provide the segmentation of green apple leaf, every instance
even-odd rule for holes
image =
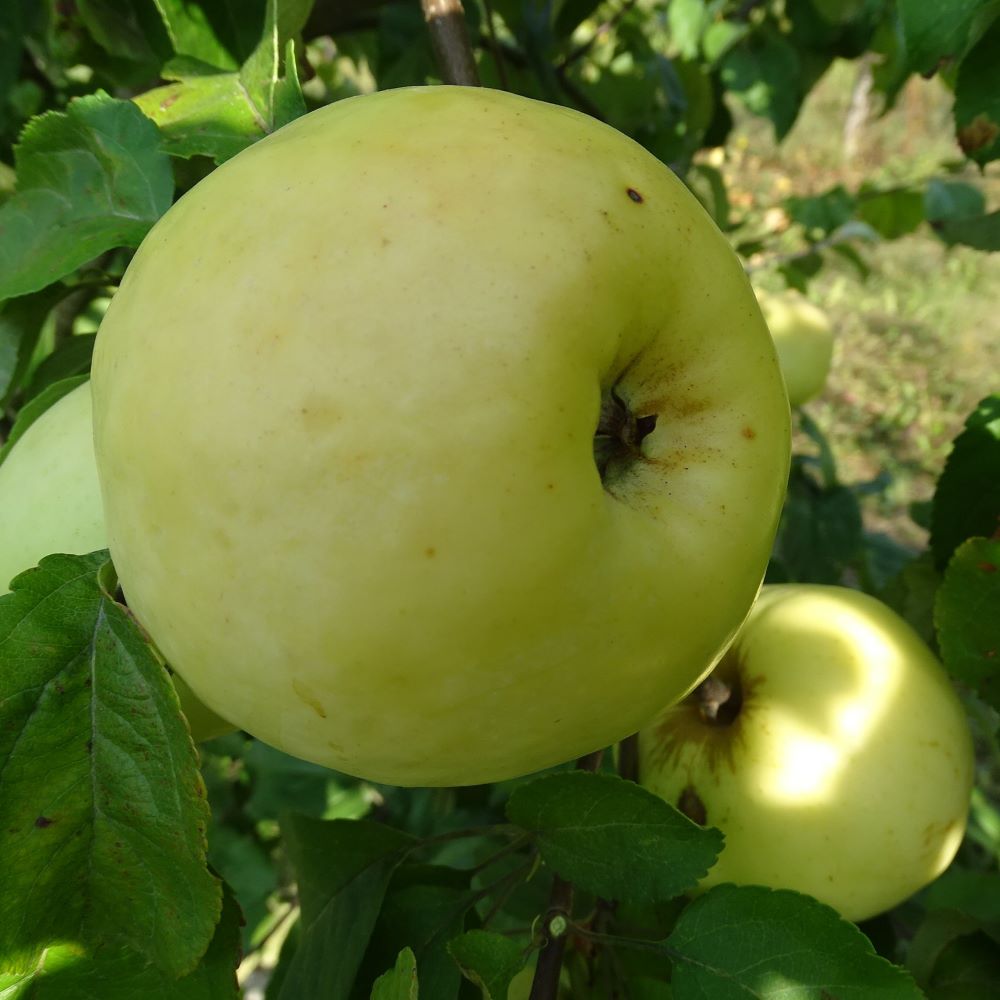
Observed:
[[[841,581],[844,570],[860,554],[864,536],[859,503],[856,494],[848,487],[837,483],[822,485],[802,456],[794,456],[789,479],[788,490],[771,561],[782,571],[781,578],[786,581],[834,584]]]
[[[717,63],[749,34],[749,26],[745,23],[719,19],[711,22],[706,29],[702,38],[702,49],[706,62],[711,65]]]
[[[905,566],[886,586],[878,596],[912,626],[926,643],[933,644],[935,638],[933,612],[936,595],[941,582],[941,575],[935,566],[931,552],[925,552]]]
[[[466,915],[479,897],[469,887],[469,873],[459,869],[438,865],[404,864],[394,873],[374,929],[359,977],[362,983],[369,981],[388,965],[402,947],[411,947],[419,966],[422,991],[428,996],[448,1000],[457,997],[461,984],[461,974],[448,950],[449,942],[464,932]]]
[[[722,835],[716,829],[699,827],[663,800],[635,784],[610,775],[574,771],[545,776],[515,789],[506,807],[509,820],[534,834],[543,859],[561,876],[584,889],[610,899],[636,901],[673,898],[694,885],[708,871],[722,847]]]
[[[672,982],[674,1000],[745,1000],[748,996],[764,1000],[818,1000],[830,996],[842,1000],[920,1000],[922,994],[908,974],[876,954],[867,938],[831,908],[807,896],[785,890],[725,885],[715,887],[685,909],[665,944],[673,951],[674,970]]]
[[[30,401],[51,386],[65,380],[89,375],[96,338],[96,334],[87,333],[69,336],[35,368],[30,380],[24,388],[23,397],[26,401]]]
[[[168,975],[149,963],[134,951],[118,948],[103,948],[91,954],[76,945],[61,945],[48,949],[39,964],[28,973],[12,975],[7,979],[0,973],[0,996],[10,1000],[105,1000],[223,1000],[238,1000],[241,994],[235,977],[240,955],[240,909],[230,892],[225,891],[222,914],[208,949],[193,971],[179,979]]]
[[[506,1000],[511,980],[525,965],[524,950],[519,943],[503,935],[483,930],[472,930],[451,941],[449,945],[449,951],[466,978],[481,990],[483,1000]]]
[[[212,22],[209,11],[204,4],[193,4],[186,0],[154,0],[168,34],[173,52],[179,55],[186,55],[222,69],[237,69],[238,61],[223,42]]]
[[[990,537],[1000,528],[1000,393],[983,399],[966,421],[964,429],[956,438],[936,488],[932,514],[931,547],[939,568],[946,566],[953,552],[965,539],[976,536]]]
[[[906,965],[916,981],[925,991],[932,981],[936,964],[946,950],[958,939],[977,932],[979,928],[977,921],[956,911],[948,910],[939,910],[926,913],[907,949]]]
[[[156,220],[170,207],[173,191],[173,174],[156,128],[130,102],[115,100],[102,92],[72,101],[64,114],[52,112],[33,119],[25,129],[16,150],[18,192],[0,207],[0,299],[24,295],[47,286],[108,249],[124,246],[137,246]]]
[[[985,196],[980,189],[962,182],[948,182],[934,179],[928,183],[925,195],[925,209],[928,223],[937,236],[948,245],[960,244],[987,251],[1000,248],[1000,212],[985,213]]]
[[[304,114],[306,110],[297,75],[294,41],[291,36],[297,30],[296,21],[281,12],[285,9],[275,0],[268,0],[267,13],[263,33],[259,44],[240,70],[239,79],[265,131],[270,132]],[[287,5],[294,9],[304,6],[300,3]]]
[[[301,938],[283,980],[278,1000],[300,1000],[304,997],[348,996],[373,930],[391,876],[415,842],[408,835],[381,824],[364,821],[333,820],[324,821],[293,815],[282,824],[286,846],[298,883],[302,914]]]
[[[973,918],[983,927],[991,926],[1000,931],[1000,873],[958,868],[953,866],[922,892],[921,901],[928,910],[952,910]]]
[[[361,819],[371,810],[371,787],[365,783],[336,773],[325,767],[289,755],[257,740],[248,740],[242,758],[251,791],[243,806],[248,816],[258,821],[276,820],[290,811],[320,819]]]
[[[410,948],[405,948],[400,951],[394,967],[379,977],[374,984],[371,994],[371,1000],[419,1000],[416,958]]]
[[[976,43],[1000,12],[1000,3],[994,0],[899,0],[899,12],[907,62],[911,71],[926,75],[933,74],[948,64],[959,61],[972,45]]]
[[[927,986],[927,996],[933,1000],[991,1000],[1000,995],[1000,947],[995,939],[981,932],[954,937],[938,955]]]
[[[770,119],[774,126],[776,136],[779,140],[785,136],[795,122],[803,97],[800,87],[800,61],[796,49],[777,31],[765,26],[728,51],[722,59],[720,69],[721,79],[726,88],[738,96],[751,112]]]
[[[170,42],[161,19],[152,3],[147,0],[78,0],[76,5],[81,21],[95,41],[111,55],[130,61],[158,65],[170,55]]]
[[[4,461],[18,440],[38,418],[60,399],[88,380],[89,376],[79,375],[50,384],[21,409],[6,441],[0,449],[0,465]]]
[[[991,251],[1000,250],[1000,210],[986,214],[957,219],[942,220],[932,223],[933,231],[948,245],[962,245],[983,251]]]
[[[886,239],[895,239],[915,231],[925,219],[925,199],[921,192],[901,189],[893,191],[881,192],[864,195],[858,202],[858,216]]]
[[[813,196],[792,196],[784,200],[784,206],[791,219],[801,225],[813,237],[825,237],[849,221],[855,212],[856,200],[843,186],[838,185],[821,194]]]
[[[1000,47],[1000,21],[997,21],[964,59],[959,70],[955,91],[954,115],[958,141],[965,154],[981,164],[1000,158],[1000,61],[996,58]]]
[[[64,285],[58,284],[28,295],[9,300],[0,306],[0,408],[4,407],[20,386],[27,373],[44,324],[51,311],[69,291]]]
[[[0,8],[0,131],[5,130],[9,122],[8,93],[18,80],[21,50],[27,21],[25,14],[27,6],[26,0],[7,0]]]
[[[688,59],[696,59],[700,50],[701,37],[711,20],[705,0],[673,0],[667,9],[668,26],[671,39],[683,58]]]
[[[244,951],[249,952],[258,930],[271,913],[268,902],[273,892],[278,889],[278,873],[271,857],[253,833],[226,822],[213,822],[210,834],[208,859],[213,869],[222,877],[238,898],[243,916],[242,942]]]
[[[942,659],[951,674],[977,690],[981,696],[995,707],[1000,709],[1000,614],[996,613],[1000,605],[1000,539],[970,538],[957,549],[948,566],[935,603],[935,622]]]
[[[170,975],[191,973],[209,944],[221,909],[221,887],[205,866],[205,832],[209,816],[197,755],[168,675],[127,612],[111,598],[115,583],[106,552],[83,556],[49,555],[38,567],[15,578],[11,594],[0,597],[0,886],[0,968],[27,972],[47,945],[76,942],[86,947],[126,945]]]
[[[237,73],[190,74],[190,64],[180,64],[175,81],[140,95],[132,100],[156,124],[162,132],[165,150],[172,155],[184,158],[201,155],[210,157],[220,164],[267,134],[266,125],[250,101]]]
[[[963,182],[947,181],[935,178],[928,182],[924,195],[926,217],[931,223],[981,216],[985,209],[985,196],[979,188]]]

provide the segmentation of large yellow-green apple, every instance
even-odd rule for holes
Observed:
[[[51,553],[85,554],[108,546],[94,452],[90,382],[84,382],[54,403],[19,438],[0,467],[0,594],[4,593],[12,579]],[[175,677],[175,686],[194,739],[200,742],[231,731],[235,728],[201,703],[179,677]]]
[[[464,784],[511,778],[589,752],[637,730],[657,707],[681,696],[708,670],[748,612],[765,567],[787,476],[789,414],[773,346],[740,263],[700,206],[665,166],[623,135],[581,114],[496,91],[444,87],[396,90],[343,101],[309,114],[227,162],[179,201],[141,244],[98,334],[93,375],[97,453],[114,560],[131,608],[198,696],[252,734],[292,754],[370,779],[405,785]]]
[[[640,782],[699,822],[720,828],[727,838],[720,859],[701,884],[701,889],[723,882],[758,884],[803,891],[837,908],[847,919],[860,920],[895,906],[939,875],[951,861],[964,834],[973,774],[973,752],[964,710],[939,662],[907,623],[878,600],[848,588],[814,585],[765,586],[744,627],[711,676],[688,698],[668,709],[640,735]]]
[[[834,340],[832,327],[826,313],[796,290],[788,289],[780,293],[770,293],[758,290],[757,296],[776,347],[791,406],[798,407],[819,395],[824,388],[831,366]]]

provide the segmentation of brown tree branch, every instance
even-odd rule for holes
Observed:
[[[468,35],[464,12],[461,0],[421,0],[423,12],[428,26],[435,55],[443,80],[446,84],[476,86],[480,84],[478,73]]]

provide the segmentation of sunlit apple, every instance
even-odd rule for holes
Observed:
[[[684,701],[664,711],[640,736],[640,782],[699,822],[720,828],[727,838],[721,858],[700,886],[704,888],[727,881],[800,890],[830,904],[851,920],[864,919],[898,904],[940,874],[953,858],[964,833],[973,775],[973,751],[964,711],[941,665],[907,623],[881,602],[851,589],[813,585],[766,586],[744,627],[712,676]]]

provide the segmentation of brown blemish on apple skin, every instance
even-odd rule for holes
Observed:
[[[436,556],[436,548],[432,546],[428,546],[424,551],[425,558],[432,559]]]
[[[640,204],[644,203],[644,197],[636,189],[629,187],[627,190],[628,197],[635,203]]]
[[[313,710],[322,719],[327,719],[327,713],[318,698],[303,684],[298,679],[292,679],[292,687],[295,693],[301,701]]]
[[[743,427],[741,433],[744,438],[748,440],[752,440],[756,438],[756,431],[748,425]]]
[[[707,825],[707,812],[705,804],[692,785],[688,785],[682,790],[677,802],[677,809],[694,822],[702,826]]]
[[[693,397],[682,392],[643,402],[642,407],[644,411],[663,414],[682,419],[697,416],[709,410],[712,405],[710,401],[704,398]]]

